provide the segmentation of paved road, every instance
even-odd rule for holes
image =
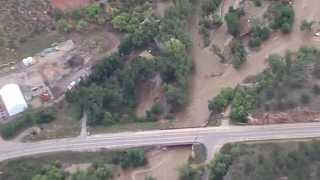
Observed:
[[[96,150],[101,148],[112,149],[127,148],[132,147],[147,146],[151,145],[155,146],[162,145],[179,145],[197,143],[204,143],[208,149],[209,158],[212,158],[214,152],[218,150],[222,145],[229,142],[233,142],[253,140],[285,139],[292,138],[303,138],[320,137],[320,123],[315,123],[288,124],[278,125],[252,126],[209,127],[203,128],[168,130],[162,130],[138,132],[134,132],[111,134],[104,134],[78,138],[70,138],[44,141],[33,143],[20,143],[0,144],[0,161],[25,156],[38,154],[68,151],[85,151]]]

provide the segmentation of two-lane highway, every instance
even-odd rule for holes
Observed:
[[[320,123],[308,123],[290,124],[255,126],[241,126],[219,127],[196,128],[167,130],[161,130],[138,132],[132,132],[112,134],[103,134],[86,137],[71,138],[52,140],[30,143],[24,143],[12,144],[9,146],[4,145],[0,146],[0,161],[26,156],[48,153],[67,151],[85,151],[98,150],[102,148],[109,149],[118,149],[134,147],[149,146],[158,146],[181,145],[197,143],[201,143],[205,144],[208,150],[208,155],[210,159],[213,155],[213,151],[215,151],[222,145],[226,143],[233,142],[256,140],[286,139],[297,138],[311,138],[320,137]]]

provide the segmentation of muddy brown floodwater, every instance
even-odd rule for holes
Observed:
[[[116,180],[145,180],[145,177],[150,176],[154,177],[159,180],[178,180],[179,173],[178,169],[182,166],[187,163],[189,158],[191,155],[191,147],[172,147],[165,150],[156,150],[148,153],[148,166],[146,167],[137,169],[123,173],[118,177],[116,177]]]
[[[294,29],[289,35],[283,35],[279,33],[274,33],[270,40],[264,43],[260,51],[250,53],[246,64],[239,70],[235,70],[232,66],[219,63],[219,58],[212,53],[209,48],[203,48],[202,43],[202,37],[198,34],[199,26],[198,28],[199,17],[197,16],[193,17],[190,28],[193,38],[194,45],[191,53],[195,64],[195,72],[191,80],[191,92],[190,103],[186,109],[178,114],[177,117],[176,127],[188,127],[201,126],[205,124],[209,115],[209,111],[207,107],[208,101],[218,94],[223,87],[234,87],[242,81],[248,76],[257,74],[263,71],[266,66],[265,60],[271,53],[278,53],[282,54],[289,50],[296,50],[305,45],[315,45],[319,46],[320,42],[315,40],[312,36],[300,31],[299,27],[303,19],[308,19],[318,21],[320,20],[320,12],[318,9],[320,6],[320,0],[296,0],[294,3],[294,7],[296,14]],[[226,32],[223,30],[218,30],[213,37],[214,44],[218,44],[220,46],[225,43],[226,37]],[[222,76],[212,77],[209,75],[222,73]],[[199,13],[193,13],[196,15]]]

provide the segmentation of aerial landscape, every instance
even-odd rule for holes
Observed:
[[[0,0],[0,180],[320,180],[320,0]]]

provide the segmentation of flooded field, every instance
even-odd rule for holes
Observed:
[[[117,180],[145,180],[145,177],[151,176],[154,177],[159,180],[178,180],[178,173],[179,173],[178,169],[183,165],[187,163],[188,159],[191,154],[191,147],[176,147],[174,148],[169,148],[166,150],[158,150],[151,152],[148,156],[149,163],[148,167],[125,173],[116,179]]]
[[[223,87],[234,87],[242,81],[248,76],[257,74],[263,71],[266,66],[265,60],[271,53],[278,53],[282,54],[289,50],[296,50],[300,47],[306,45],[320,45],[320,43],[310,36],[300,31],[300,25],[303,19],[312,19],[317,20],[320,15],[320,11],[317,10],[320,5],[320,1],[316,0],[298,0],[294,2],[294,7],[296,14],[296,18],[294,28],[291,34],[285,36],[279,33],[274,33],[270,40],[263,44],[260,51],[256,52],[251,52],[248,57],[247,63],[239,70],[235,70],[232,66],[221,64],[219,58],[212,53],[209,48],[203,48],[202,43],[202,38],[198,32],[198,24],[199,18],[194,16],[191,29],[194,45],[192,51],[192,56],[196,67],[195,72],[191,80],[192,82],[190,104],[186,109],[186,110],[178,114],[176,127],[181,127],[200,126],[206,123],[209,115],[209,111],[207,107],[208,101],[210,99],[217,95]],[[223,39],[224,39],[226,32],[219,30],[213,35],[213,43],[218,44],[224,44]],[[211,74],[218,74],[222,72],[222,75],[217,77],[210,77]],[[222,40],[217,41],[214,37],[218,37]]]

